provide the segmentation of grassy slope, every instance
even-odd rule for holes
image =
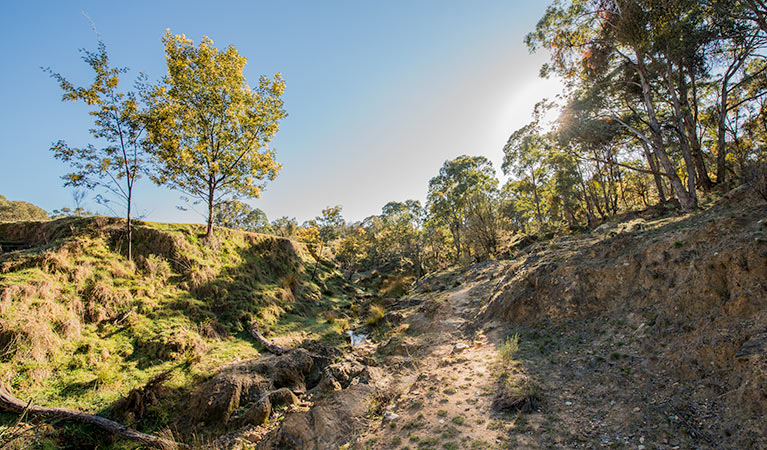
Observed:
[[[33,399],[38,404],[70,407],[110,415],[110,404],[164,371],[172,371],[167,386],[182,394],[185,388],[204,378],[227,361],[251,358],[259,353],[243,326],[254,319],[265,329],[277,335],[328,339],[339,343],[348,320],[326,321],[324,313],[331,311],[341,319],[357,293],[330,264],[319,264],[313,281],[316,261],[304,245],[286,239],[222,229],[210,241],[202,242],[200,226],[189,225],[141,223],[134,232],[134,265],[121,253],[120,222],[115,219],[93,218],[87,219],[63,219],[46,223],[0,224],[0,240],[28,241],[34,248],[0,256],[0,377],[21,399]],[[168,411],[158,406],[150,423],[140,424],[154,430],[169,422]]]

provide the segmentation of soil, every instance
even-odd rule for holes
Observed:
[[[279,356],[271,356],[226,367],[197,390],[191,421],[225,424],[226,433],[209,445],[216,448],[365,449],[446,449],[630,448],[637,449],[767,449],[767,206],[747,198],[729,198],[705,212],[681,217],[635,218],[629,223],[602,226],[589,233],[530,244],[507,259],[433,274],[419,281],[407,297],[376,300],[387,311],[379,324],[355,331],[369,337],[364,343],[341,351],[308,345]]]
[[[548,242],[507,261],[490,262],[422,280],[415,294],[389,305],[389,315],[403,321],[369,353],[378,356],[392,380],[388,387],[397,393],[390,404],[369,415],[368,428],[350,439],[350,449],[419,448],[518,448],[767,449],[767,260],[767,206],[747,199],[725,201],[702,214],[609,227],[598,233]],[[516,334],[520,348],[512,357],[502,358],[503,344]]]

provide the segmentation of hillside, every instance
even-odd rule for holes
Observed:
[[[767,448],[763,417],[767,409],[767,314],[767,205],[739,191],[702,213],[682,216],[635,218],[628,222],[603,225],[590,233],[538,243],[518,251],[515,258],[432,275],[421,281],[411,297],[392,306],[403,319],[399,331],[375,349],[388,365],[400,368],[393,374],[395,390],[400,393],[386,414],[369,425],[358,448],[656,448]]]
[[[0,254],[0,375],[15,395],[41,405],[70,407],[121,419],[128,424],[155,431],[172,424],[188,389],[227,362],[257,357],[260,351],[247,329],[254,323],[266,334],[279,334],[284,343],[308,339],[340,344],[349,321],[347,311],[357,297],[357,290],[346,282],[329,260],[317,259],[303,243],[277,237],[220,229],[212,240],[200,238],[200,226],[142,223],[134,228],[134,265],[122,255],[120,220],[101,218],[68,218],[48,222],[0,224],[0,241],[10,241],[26,249]],[[167,394],[141,405],[139,414],[125,414],[123,399],[131,397],[133,389],[160,381]],[[67,428],[51,442],[76,448],[102,442],[104,436],[77,428]],[[330,324],[323,314],[335,314],[339,320]]]
[[[767,205],[741,188],[703,211],[680,216],[653,209],[574,235],[507,247],[508,258],[435,272],[419,279],[405,296],[380,298],[350,286],[326,260],[311,280],[316,261],[304,245],[286,239],[220,229],[213,242],[200,242],[195,225],[141,224],[136,231],[137,268],[130,267],[115,246],[118,221],[95,218],[0,226],[1,238],[26,242],[34,248],[2,255],[4,380],[19,397],[41,404],[78,407],[201,448],[391,449],[578,448],[766,448],[763,418],[767,408],[767,314]],[[50,428],[44,438],[27,437],[25,442],[79,448],[95,445],[135,448],[84,425]],[[253,319],[277,348],[270,355],[246,330]],[[363,340],[352,347],[341,333],[349,329]],[[16,416],[7,415],[6,433]]]

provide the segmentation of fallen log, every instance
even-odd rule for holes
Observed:
[[[280,355],[285,354],[288,350],[281,347],[267,340],[259,331],[255,323],[251,323],[249,329],[250,334],[268,351],[276,355]]]
[[[165,450],[182,448],[189,449],[187,445],[162,438],[142,433],[121,424],[99,416],[65,408],[57,408],[37,406],[30,403],[25,403],[14,396],[4,384],[0,381],[0,409],[21,414],[25,413],[31,417],[35,416],[73,421],[90,424],[100,428],[118,437],[138,442],[148,447]]]

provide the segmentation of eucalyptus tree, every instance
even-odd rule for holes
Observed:
[[[487,158],[480,156],[471,157],[463,155],[444,163],[438,175],[430,180],[427,201],[427,206],[430,215],[433,219],[446,225],[450,232],[455,250],[455,261],[461,261],[463,250],[467,250],[470,258],[471,247],[464,242],[465,226],[470,202],[497,192],[498,184],[492,164]]]
[[[262,75],[253,89],[247,84],[243,71],[247,60],[231,45],[221,52],[214,47],[211,38],[203,37],[198,47],[184,35],[172,35],[168,30],[163,38],[168,72],[160,84],[149,90],[147,97],[150,105],[149,146],[156,172],[152,179],[159,184],[167,184],[204,203],[208,211],[206,236],[211,235],[216,202],[231,196],[259,197],[266,182],[275,178],[281,167],[275,160],[275,153],[267,146],[278,130],[280,120],[286,116],[281,97],[286,85],[278,73],[270,79]]]
[[[681,37],[679,33],[673,34],[671,24],[682,15],[682,7],[691,3],[683,0],[667,7],[665,2],[658,0],[573,0],[564,5],[560,3],[550,6],[534,32],[527,35],[526,42],[533,51],[541,46],[551,51],[552,59],[542,70],[542,74],[554,72],[566,78],[573,89],[582,80],[599,80],[604,84],[613,83],[624,93],[637,95],[637,102],[630,104],[630,110],[640,115],[645,130],[637,128],[615,116],[614,119],[647,145],[657,157],[673,188],[674,193],[684,210],[691,210],[697,206],[695,155],[686,126],[681,90],[689,87],[689,74],[680,69],[683,51],[675,46]],[[687,176],[686,186],[678,175],[677,167],[669,152],[669,137],[665,131],[669,126],[675,131]],[[676,64],[670,57],[677,57]]]
[[[502,169],[505,174],[513,177],[507,184],[507,191],[512,191],[522,196],[517,199],[520,207],[525,198],[530,204],[529,209],[533,211],[533,217],[541,229],[544,225],[543,185],[549,181],[550,169],[546,161],[550,144],[547,137],[543,135],[539,121],[539,116],[536,119],[514,132],[509,138],[503,150],[504,154]]]
[[[339,204],[334,206],[328,206],[321,211],[321,215],[316,217],[314,221],[319,231],[321,240],[327,245],[331,241],[341,236],[345,223],[342,214],[343,207]]]
[[[215,205],[213,212],[214,216],[214,225],[219,226],[248,231],[262,233],[273,233],[272,228],[265,213],[260,208],[253,208],[249,205],[240,201],[232,199],[219,202]]]
[[[389,248],[392,255],[403,263],[411,265],[416,276],[420,278],[424,271],[424,249],[423,224],[425,217],[425,211],[420,202],[416,200],[408,200],[404,202],[390,202],[383,206],[380,217],[383,222],[380,235],[383,240],[390,243]]]

